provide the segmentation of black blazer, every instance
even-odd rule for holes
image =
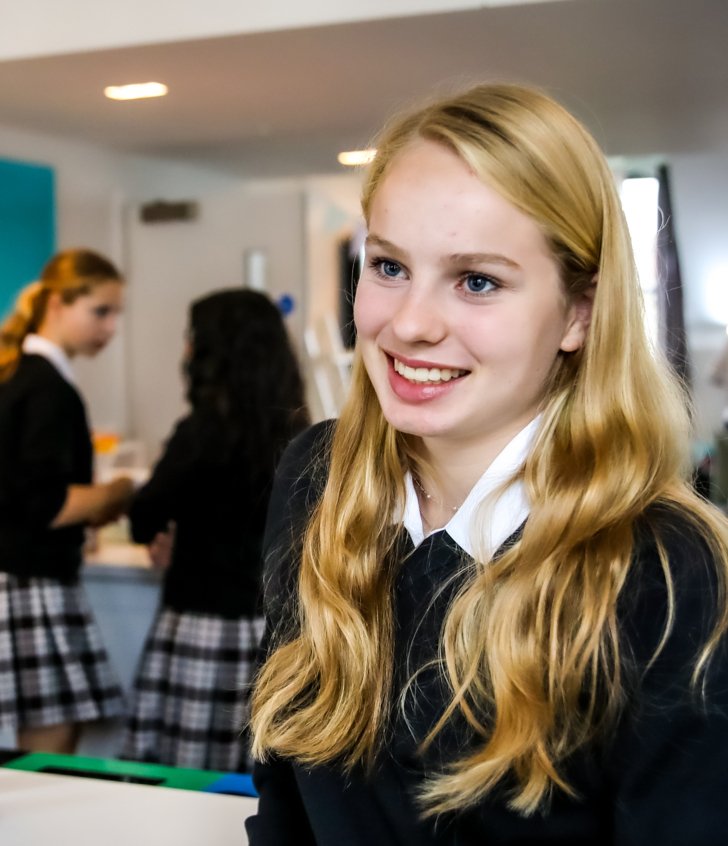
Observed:
[[[435,672],[419,677],[417,708],[410,708],[407,726],[393,707],[391,738],[373,773],[359,769],[347,774],[334,765],[309,767],[280,758],[255,766],[254,779],[260,794],[258,813],[246,821],[251,846],[341,846],[424,846],[428,844],[510,846],[533,844],[560,846],[723,846],[728,837],[728,662],[724,647],[717,653],[708,677],[706,705],[698,702],[690,689],[691,661],[710,624],[714,583],[708,552],[681,517],[655,512],[652,517],[669,552],[676,590],[676,620],[665,648],[650,670],[645,667],[660,637],[666,614],[666,590],[652,530],[646,526],[639,539],[630,583],[623,590],[620,610],[625,660],[639,671],[618,726],[603,743],[582,751],[566,764],[567,776],[579,795],[572,799],[557,791],[548,812],[525,818],[508,809],[503,789],[469,810],[425,820],[418,813],[415,796],[427,775],[438,771],[476,741],[460,719],[454,719],[424,756],[418,752],[418,743],[438,716],[448,696]],[[454,586],[433,602],[433,594],[466,554],[442,531],[429,537],[415,552],[405,536],[401,540],[408,557],[395,586],[397,641],[395,649],[395,684],[403,685],[411,671],[436,655],[442,621]],[[295,597],[296,561],[284,544],[298,533],[322,487],[323,477],[309,474],[311,453],[327,444],[329,427],[315,427],[295,441],[282,461],[272,499],[266,541],[268,567],[266,598],[272,628]]]
[[[222,420],[212,412],[196,411],[178,422],[148,483],[137,493],[129,513],[134,541],[147,543],[173,519],[178,524],[171,565],[164,576],[163,603],[177,611],[215,614],[230,618],[261,613],[260,595],[262,541],[270,489],[256,489],[252,483],[244,461],[229,445],[229,436]]]
[[[23,354],[14,375],[7,381],[0,383],[0,570],[18,575],[55,578],[65,582],[76,581],[82,560],[84,529],[81,524],[55,529],[48,528],[65,501],[68,486],[72,484],[89,484],[92,479],[92,446],[84,403],[75,388],[67,382],[46,358],[34,354]]]

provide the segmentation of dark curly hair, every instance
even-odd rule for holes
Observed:
[[[244,461],[251,481],[258,489],[269,488],[279,456],[292,437],[310,422],[304,396],[304,387],[298,363],[280,311],[266,295],[256,291],[240,288],[220,290],[194,301],[190,306],[189,317],[191,352],[186,368],[188,382],[187,397],[194,411],[216,417],[227,435],[229,456],[234,462]]]

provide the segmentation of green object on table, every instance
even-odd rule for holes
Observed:
[[[4,764],[6,768],[27,771],[96,778],[106,780],[153,785],[186,790],[203,791],[227,774],[223,772],[170,767],[161,765],[111,759],[44,753],[21,753],[18,757]]]

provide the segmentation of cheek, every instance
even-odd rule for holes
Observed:
[[[88,316],[83,322],[81,328],[84,333],[89,336],[94,335],[98,332],[99,322],[94,316]]]
[[[360,283],[355,299],[353,312],[354,320],[358,335],[363,338],[372,338],[378,333],[384,321],[384,304],[381,297],[377,296],[377,290],[372,286],[366,283]]]
[[[513,371],[524,371],[538,380],[549,373],[558,354],[565,325],[560,314],[546,308],[541,314],[537,311],[513,314],[506,318],[487,322],[487,326],[472,324],[461,329],[460,337],[469,339],[468,346],[477,357],[485,361],[497,362],[503,367]]]
[[[531,341],[529,345],[531,365],[535,379],[546,379],[551,372],[560,354],[561,343],[567,327],[563,312],[554,310],[549,318],[534,321],[530,329],[530,333]]]
[[[89,328],[89,321],[87,317],[81,314],[79,314],[74,316],[74,318],[71,322],[70,328],[72,333],[76,336],[81,337],[86,334],[88,334]]]

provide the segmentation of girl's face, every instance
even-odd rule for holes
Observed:
[[[123,307],[123,285],[119,281],[110,280],[95,285],[88,294],[80,296],[70,304],[59,302],[57,308],[56,334],[60,344],[69,356],[80,355],[94,356],[106,346],[115,333],[118,319]]]
[[[575,351],[583,343],[590,313],[589,302],[567,303],[557,265],[545,238],[534,221],[477,178],[459,156],[435,142],[416,141],[393,161],[372,202],[364,265],[355,300],[355,321],[363,360],[387,420],[398,430],[422,437],[431,449],[444,442],[464,447],[502,446],[537,414],[554,361],[561,351]]]

